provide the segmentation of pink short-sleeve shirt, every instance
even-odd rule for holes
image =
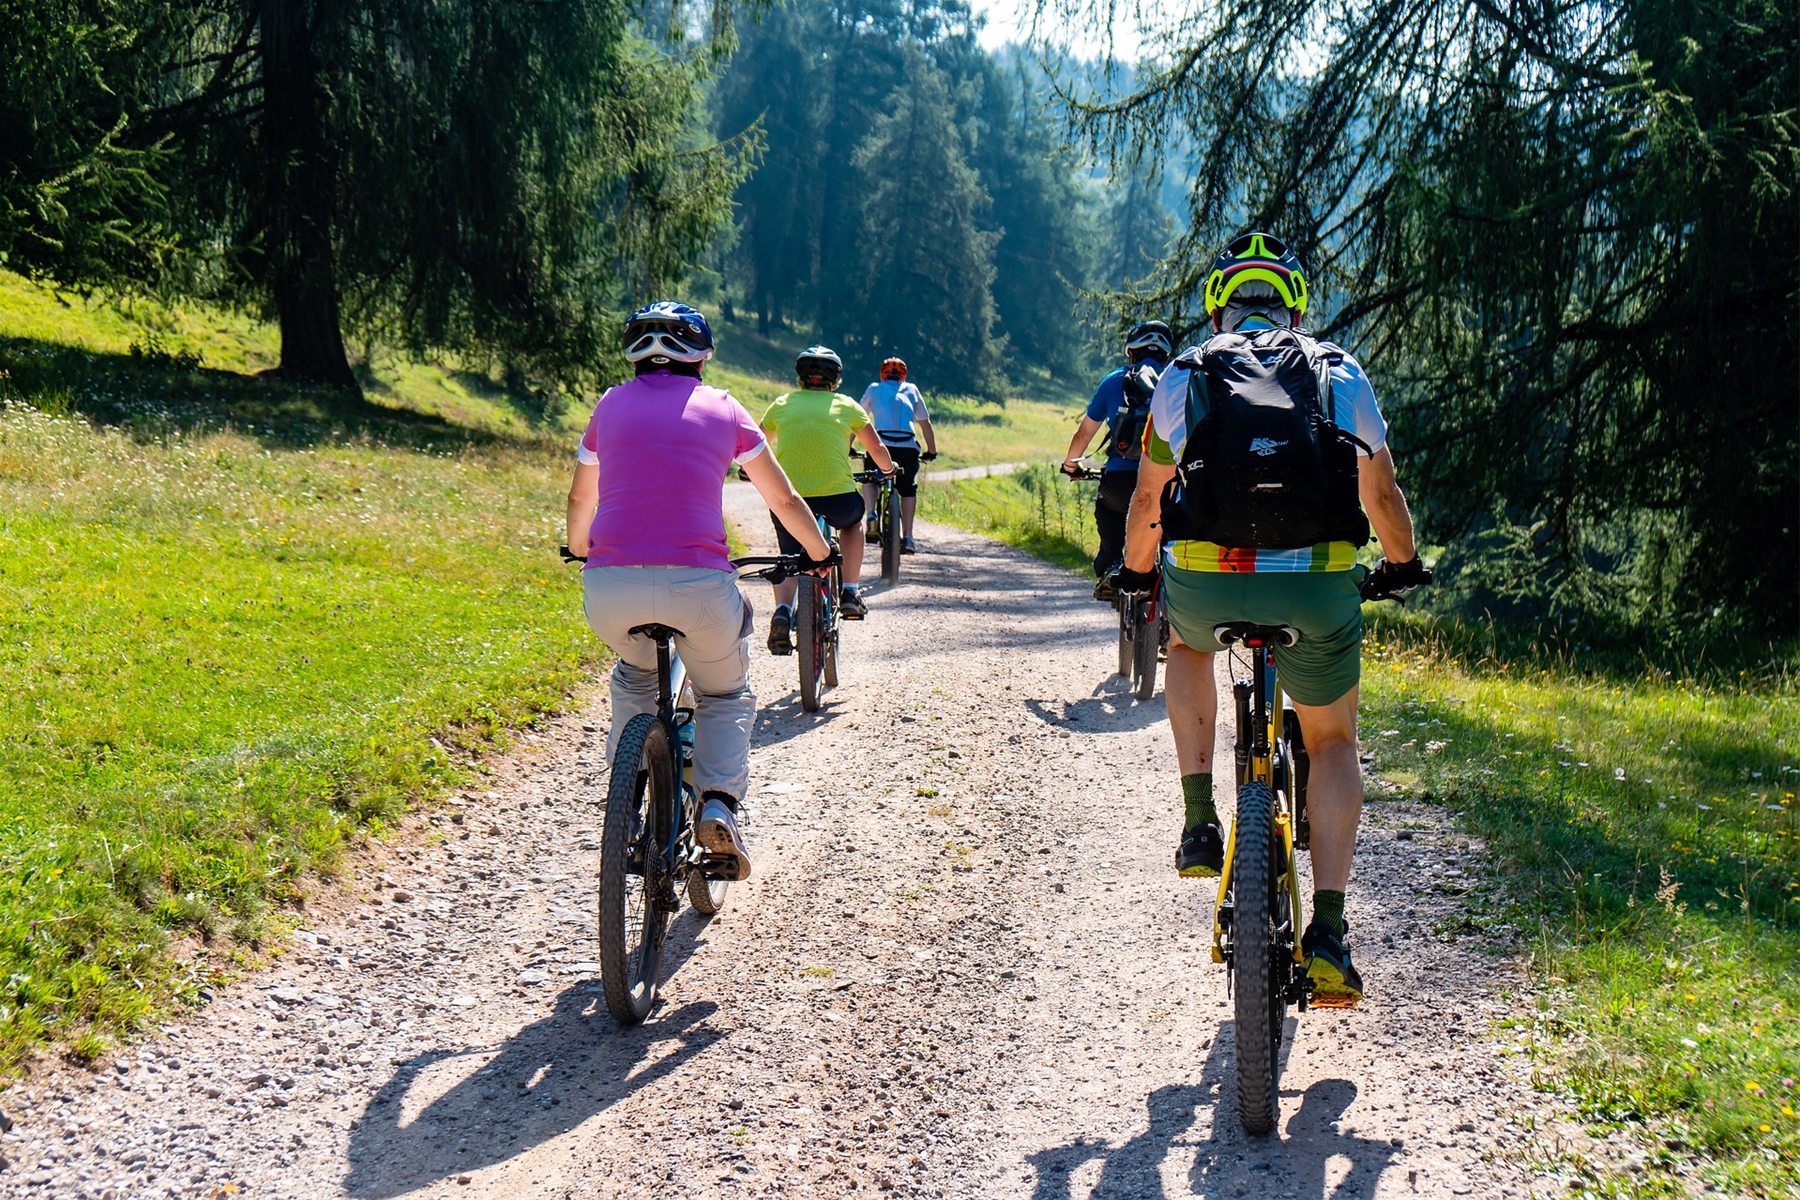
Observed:
[[[722,488],[730,464],[748,462],[767,447],[756,421],[729,392],[662,370],[609,389],[598,401],[578,447],[579,462],[598,465],[599,503],[591,528],[587,567],[676,566],[731,570],[722,511]]]

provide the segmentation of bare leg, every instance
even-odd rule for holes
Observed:
[[[913,535],[914,517],[917,501],[916,497],[901,497],[902,523],[902,535],[910,539]]]
[[[1307,797],[1311,826],[1311,856],[1315,889],[1344,892],[1350,875],[1363,798],[1363,789],[1357,745],[1356,724],[1358,689],[1353,687],[1345,696],[1329,705],[1318,707],[1295,704],[1310,762]]]
[[[1210,772],[1214,750],[1217,696],[1212,653],[1196,651],[1188,647],[1171,630],[1165,676],[1165,696],[1180,772],[1184,775]]]
[[[778,607],[785,606],[791,609],[795,602],[798,589],[798,581],[794,579],[787,579],[780,583],[773,585],[773,589],[775,602]]]
[[[846,585],[859,583],[864,556],[866,539],[863,521],[859,520],[847,528],[837,531],[842,557],[842,579]]]

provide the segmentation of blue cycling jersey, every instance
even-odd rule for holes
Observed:
[[[1124,383],[1127,367],[1119,367],[1110,372],[1101,380],[1087,406],[1086,416],[1109,428],[1125,402]],[[1109,453],[1105,463],[1105,470],[1137,471],[1138,467],[1137,461]]]

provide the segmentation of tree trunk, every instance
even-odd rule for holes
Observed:
[[[281,336],[281,376],[360,392],[348,363],[341,332],[333,265],[332,210],[335,164],[324,134],[318,60],[313,39],[321,8],[331,0],[259,0],[264,101],[263,132],[267,158],[268,224],[266,239]]]

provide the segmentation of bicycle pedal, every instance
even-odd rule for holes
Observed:
[[[739,863],[735,856],[718,856],[708,855],[701,860],[700,866],[703,874],[708,880],[732,882],[737,880]]]
[[[1309,1007],[1318,1008],[1347,1010],[1356,1008],[1359,998],[1342,994],[1328,993],[1314,991],[1308,1002]]]

